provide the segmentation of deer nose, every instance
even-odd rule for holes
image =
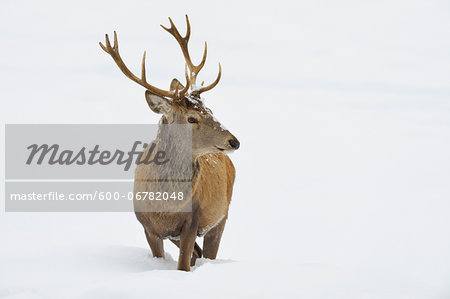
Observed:
[[[236,139],[230,139],[229,142],[230,146],[236,150],[240,147],[240,142]]]

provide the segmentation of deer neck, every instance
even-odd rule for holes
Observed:
[[[154,140],[155,148],[154,152],[163,151],[168,160],[166,167],[170,170],[168,171],[173,172],[173,177],[179,178],[181,172],[185,178],[189,172],[189,177],[194,181],[199,171],[199,164],[197,160],[200,156],[192,154],[192,142],[186,136],[184,130],[179,130],[172,128],[168,125],[167,119],[163,116],[161,120],[156,139]]]

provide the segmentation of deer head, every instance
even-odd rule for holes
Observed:
[[[106,46],[99,42],[102,49],[111,56],[122,72],[131,80],[146,88],[145,96],[148,104],[152,111],[162,115],[162,124],[192,124],[192,151],[193,155],[200,155],[208,153],[228,152],[238,149],[240,145],[239,141],[215,119],[211,110],[205,106],[201,98],[201,93],[212,89],[217,85],[221,77],[221,66],[219,62],[219,72],[215,81],[211,84],[207,86],[196,86],[196,80],[198,74],[205,64],[207,53],[207,46],[206,41],[202,60],[197,66],[192,63],[188,49],[188,43],[191,31],[189,20],[186,14],[187,32],[183,38],[170,18],[169,19],[171,27],[167,28],[161,25],[164,29],[174,36],[180,46],[185,59],[185,75],[186,85],[184,86],[177,79],[173,79],[169,90],[164,90],[149,84],[146,79],[146,73],[145,64],[146,52],[144,52],[142,62],[141,79],[134,75],[127,67],[121,58],[119,52],[116,32],[114,30],[114,43],[112,47],[107,33],[105,39]]]

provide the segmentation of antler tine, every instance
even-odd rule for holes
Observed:
[[[221,78],[221,74],[222,68],[221,70],[221,65],[219,62],[219,72],[217,77],[215,81],[211,84],[205,87],[203,87],[196,91],[194,91],[195,95],[199,95],[203,92],[210,90],[216,86],[219,82]],[[203,86],[203,83],[202,84]]]
[[[114,33],[114,48],[117,52],[118,50],[118,43],[117,34],[115,30]]]
[[[177,41],[181,48],[186,62],[189,68],[190,72],[189,76],[191,85],[195,85],[197,75],[203,67],[206,61],[207,51],[207,45],[205,41],[205,48],[202,60],[199,65],[194,65],[191,60],[188,48],[188,44],[191,32],[190,22],[186,14],[186,19],[187,29],[186,34],[183,38],[180,34],[178,30],[170,17],[169,16],[170,28],[164,27],[166,26],[161,25],[161,27],[171,34]]]
[[[142,78],[136,77],[127,67],[120,56],[118,46],[118,41],[116,31],[114,31],[114,44],[112,47],[107,33],[105,36],[106,47],[100,42],[99,44],[102,49],[111,56],[117,65],[120,69],[128,78],[142,86],[154,94],[171,98],[175,100],[179,98],[179,96],[176,91],[172,92],[160,89],[149,84],[146,80],[145,63],[146,53],[144,52],[142,63]]]
[[[142,80],[145,82],[146,82],[146,73],[145,64],[146,56],[146,52],[145,50],[143,56],[142,60],[141,75]]]
[[[182,99],[189,89],[190,85],[191,85],[190,80],[188,73],[188,67],[186,63],[185,66],[185,71],[186,85],[183,90],[182,89],[180,93],[179,94],[179,98]]]
[[[187,29],[186,32],[185,39],[188,41],[190,37],[191,31],[190,23],[188,17],[187,13],[185,16],[186,18]]]

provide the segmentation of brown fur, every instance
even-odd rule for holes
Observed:
[[[154,257],[164,257],[163,239],[180,237],[180,241],[174,240],[175,244],[180,247],[178,270],[190,271],[190,266],[195,264],[195,259],[202,256],[202,250],[198,247],[194,254],[195,237],[204,235],[203,254],[205,258],[216,259],[217,253],[227,216],[232,194],[232,190],[235,177],[235,168],[227,155],[220,153],[199,156],[196,160],[196,164],[192,192],[192,213],[174,212],[136,212],[137,218],[144,227],[145,233]],[[147,165],[139,164],[137,170],[137,175],[146,170]],[[135,184],[139,187],[134,192],[143,191],[140,184]]]
[[[185,136],[178,134],[164,136],[167,124],[191,124],[192,131],[192,152],[192,165],[186,165],[186,163],[165,168],[152,165],[139,164],[135,170],[134,205],[137,218],[144,227],[146,238],[155,257],[164,257],[163,239],[170,238],[180,249],[178,269],[188,271],[195,263],[195,259],[202,256],[202,250],[195,242],[197,236],[204,236],[203,255],[207,258],[215,259],[228,214],[235,175],[235,170],[231,161],[225,153],[239,148],[239,141],[214,118],[211,110],[207,108],[201,100],[201,93],[214,88],[221,78],[221,65],[216,80],[208,86],[196,86],[197,75],[205,64],[207,51],[206,44],[202,61],[197,66],[192,63],[188,49],[188,43],[190,35],[190,23],[186,14],[186,36],[182,37],[170,18],[170,28],[162,27],[175,37],[184,55],[186,64],[186,86],[182,85],[177,79],[173,80],[169,91],[160,89],[147,82],[145,67],[145,52],[142,60],[141,77],[137,77],[128,69],[120,56],[116,31],[114,34],[114,41],[112,45],[107,34],[105,38],[105,46],[100,42],[100,47],[111,56],[122,72],[133,81],[146,88],[146,100],[152,111],[162,115],[160,130],[155,144],[157,148],[177,154],[177,144],[187,140]],[[192,195],[192,200],[186,200],[179,204],[171,203],[161,211],[162,202],[140,201],[137,195],[141,192],[161,192],[168,187],[179,191],[187,185],[175,180],[166,182],[191,169],[192,166],[192,185],[187,193]],[[164,183],[154,182],[156,178],[166,178]],[[187,205],[192,205],[191,212],[186,212]]]
[[[230,139],[239,142],[229,131],[222,129],[220,124],[214,118],[211,111],[202,103],[186,99],[182,101],[173,102],[157,96],[146,93],[148,102],[153,111],[164,114],[161,121],[160,129],[155,145],[155,152],[161,149],[169,153],[168,157],[175,157],[180,149],[177,145],[187,138],[180,132],[170,133],[170,124],[186,124],[188,118],[195,117],[199,122],[192,125],[192,183],[191,187],[192,200],[173,206],[168,206],[165,202],[134,201],[137,218],[144,227],[147,240],[155,257],[164,257],[163,239],[170,238],[180,249],[178,269],[188,271],[198,258],[203,256],[212,259],[216,258],[221,238],[227,218],[235,176],[235,169],[231,161],[224,151],[231,151],[235,149],[229,144]],[[181,190],[187,186],[184,181],[175,180],[159,184],[154,182],[147,182],[148,178],[162,177],[173,178],[186,170],[186,165],[173,165],[169,167],[158,167],[153,164],[139,164],[136,169],[135,178],[135,194],[142,192],[161,191],[168,188],[175,190]],[[151,212],[150,204],[158,209],[158,205],[165,204],[164,210],[169,212]],[[204,236],[203,251],[195,242],[196,236]],[[192,212],[183,212],[188,205],[192,205]]]

